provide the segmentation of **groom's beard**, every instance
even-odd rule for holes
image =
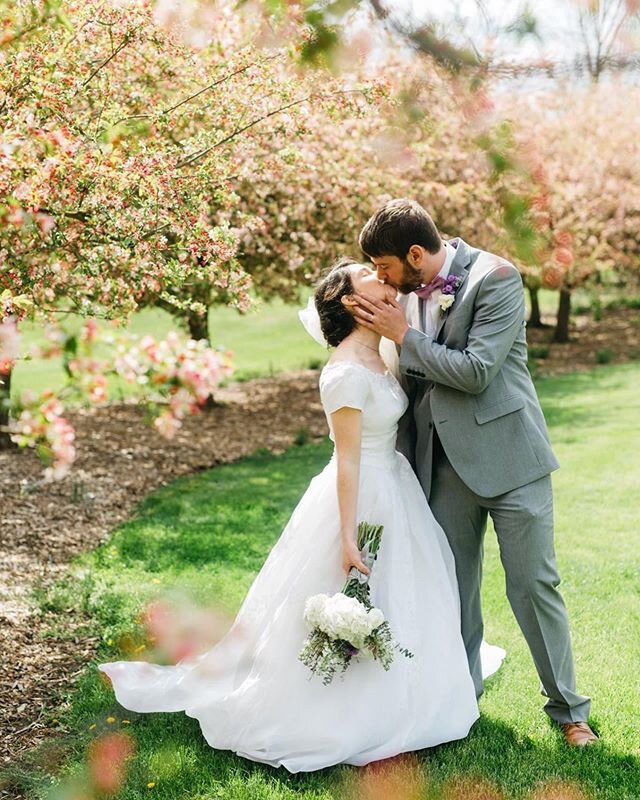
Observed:
[[[403,261],[403,272],[401,278],[401,283],[396,287],[399,292],[404,295],[409,294],[422,286],[423,284],[422,272],[418,269],[414,267],[406,260]]]

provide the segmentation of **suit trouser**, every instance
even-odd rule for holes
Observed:
[[[553,513],[551,480],[550,475],[496,497],[486,498],[476,495],[459,477],[448,460],[434,431],[433,473],[429,501],[434,515],[445,531],[455,558],[461,603],[462,632],[477,695],[483,692],[480,647],[483,637],[483,624],[480,593],[482,574],[483,541],[488,515],[492,517],[506,578],[506,592],[513,612],[529,646],[542,686],[542,693],[549,698],[544,710],[559,723],[588,720],[590,699],[576,694],[574,667],[566,607],[557,588],[560,581],[557,569],[553,541]]]

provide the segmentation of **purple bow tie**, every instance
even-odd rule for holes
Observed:
[[[434,292],[441,289],[445,284],[445,278],[438,275],[429,282],[429,283],[415,290],[415,294],[420,298],[424,300],[428,300]]]

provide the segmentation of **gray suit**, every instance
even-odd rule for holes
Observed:
[[[412,462],[433,511],[447,535],[455,557],[462,607],[462,632],[477,693],[483,690],[480,656],[483,627],[480,599],[483,541],[488,514],[493,518],[506,577],[508,599],[529,646],[548,702],[544,710],[558,722],[587,720],[590,700],[577,694],[566,609],[557,588],[559,581],[553,543],[553,514],[550,472],[559,467],[549,443],[546,425],[527,366],[523,288],[520,276],[514,265],[456,239],[450,242],[457,250],[449,273],[460,278],[453,307],[441,313],[438,328],[433,337],[422,332],[423,301],[412,295],[402,299],[411,329],[400,347],[399,369],[411,402],[399,429],[399,447]]]

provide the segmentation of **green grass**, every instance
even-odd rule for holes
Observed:
[[[240,380],[320,365],[326,360],[328,354],[304,330],[297,317],[298,305],[287,305],[279,301],[261,304],[254,310],[243,316],[231,308],[214,308],[210,313],[210,333],[214,343],[232,351],[235,370],[234,378]],[[39,392],[47,388],[58,388],[63,384],[64,378],[60,359],[36,359],[19,363],[15,370],[12,385],[12,392],[17,393],[27,388]],[[173,330],[181,331],[176,319],[161,309],[146,309],[132,316],[128,330],[139,335],[150,333],[158,338]],[[21,329],[27,345],[43,343],[42,326],[38,324],[26,324]],[[82,319],[70,314],[63,323],[70,330],[79,330]]]
[[[306,303],[307,294],[303,293],[303,299],[299,305],[287,305],[279,301],[261,304],[245,316],[227,307],[213,308],[209,316],[209,328],[213,343],[231,350],[234,355],[235,379],[244,380],[323,364],[327,357],[326,352],[306,334],[297,317],[298,308]],[[43,360],[36,359],[29,362],[20,362],[15,370],[12,385],[13,395],[28,388],[36,392],[49,388],[57,389],[63,384],[64,376],[60,359]],[[127,330],[139,335],[150,333],[158,338],[173,330],[180,330],[177,320],[161,309],[145,309],[132,316]],[[25,344],[43,343],[41,324],[26,324],[21,327]],[[554,314],[557,304],[557,293],[541,289],[540,302],[543,314]],[[70,314],[63,322],[69,330],[80,330],[81,318]],[[111,397],[118,399],[121,391],[129,395],[133,390],[123,384],[115,387]],[[584,299],[585,295],[578,292],[576,297]]]
[[[603,741],[588,751],[568,750],[544,714],[533,665],[505,598],[504,579],[493,534],[488,534],[485,561],[484,601],[488,640],[505,646],[509,655],[501,671],[491,680],[481,703],[482,717],[466,740],[419,753],[419,762],[430,787],[422,796],[434,798],[445,783],[462,778],[491,781],[508,798],[524,798],[542,782],[556,779],[578,785],[589,797],[607,800],[629,800],[640,797],[640,685],[637,678],[640,661],[640,558],[636,491],[640,481],[638,421],[640,417],[640,365],[635,364],[540,380],[538,387],[562,469],[554,475],[558,559],[573,631],[579,689],[593,697],[592,719]],[[176,482],[149,496],[131,520],[117,529],[107,543],[79,560],[67,577],[39,599],[44,607],[61,615],[59,629],[64,631],[64,612],[71,608],[85,613],[89,630],[101,637],[99,660],[115,660],[119,635],[135,631],[135,617],[148,599],[178,586],[200,602],[235,611],[311,476],[321,470],[329,455],[328,442],[297,447],[278,457],[262,454]],[[341,766],[310,775],[291,776],[206,747],[196,722],[180,714],[126,715],[138,747],[121,798],[131,800],[151,796],[146,783],[154,781],[153,796],[169,800],[247,800],[296,798],[341,800],[348,796],[343,781],[357,771]],[[120,726],[123,715],[93,666],[88,668],[65,710],[57,714],[68,733],[69,750],[62,776],[80,774],[87,745],[98,732]],[[50,778],[34,771],[28,779],[33,797],[43,797]],[[105,722],[111,713],[117,722]]]

